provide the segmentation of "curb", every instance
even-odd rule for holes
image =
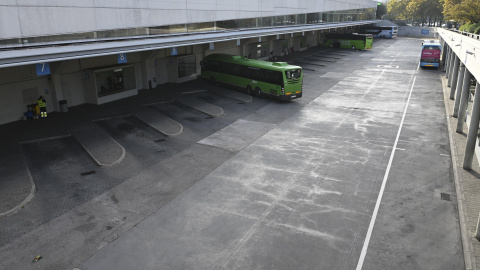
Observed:
[[[449,98],[447,93],[449,88],[446,85],[446,79],[441,77],[444,102],[445,107],[446,117],[448,132],[449,141],[451,146],[450,149],[450,153],[452,160],[452,164],[454,176],[455,187],[457,196],[457,200],[459,220],[459,225],[461,234],[464,257],[465,265],[465,270],[476,270],[475,258],[474,256],[473,247],[467,227],[468,219],[465,206],[465,200],[464,195],[463,188],[458,170],[458,164],[457,160],[456,155],[457,150],[455,140],[453,137],[452,132],[451,121],[450,123],[451,116],[449,113],[447,106]]]
[[[23,164],[31,185],[31,188],[29,193],[25,199],[20,203],[16,206],[9,210],[2,213],[0,213],[0,218],[7,216],[12,213],[16,212],[27,204],[33,199],[35,193],[36,187],[33,178],[29,169],[26,163],[26,161],[24,157],[20,152],[22,159]]]

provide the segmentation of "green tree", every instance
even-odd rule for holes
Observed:
[[[412,17],[418,21],[422,21],[422,24],[426,22],[429,24],[437,22],[442,20],[443,16],[443,0],[411,0],[407,6],[407,8]]]
[[[387,11],[388,9],[388,14],[391,18],[396,19],[406,20],[411,18],[410,10],[408,12],[407,7],[410,1],[411,0],[391,0],[388,2]]]
[[[444,14],[446,19],[451,20],[468,22],[472,23],[476,23],[480,22],[480,0],[445,0],[444,7]]]
[[[380,2],[378,6],[377,4],[376,17],[376,19],[380,19],[384,16],[383,15],[387,14],[387,6],[385,4],[381,3]]]

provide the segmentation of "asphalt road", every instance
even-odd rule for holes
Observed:
[[[372,51],[335,51],[335,62],[321,61],[332,59],[314,49],[292,56],[288,61],[305,67],[304,98],[284,103],[254,98],[251,103],[242,104],[216,94],[219,87],[203,84],[190,84],[191,90],[208,90],[188,95],[221,107],[226,114],[213,119],[173,102],[150,106],[185,126],[184,133],[175,137],[163,137],[129,117],[104,120],[98,125],[126,148],[128,168],[135,168],[126,178],[105,186],[102,191],[83,198],[80,202],[1,247],[0,268],[5,269],[134,269],[443,269],[465,269],[464,265],[440,76],[440,71],[418,69],[421,40],[400,38],[395,40],[376,40]],[[30,160],[29,164],[52,169],[55,164],[41,164]],[[107,179],[116,175],[106,169],[99,175]],[[40,252],[45,258],[33,264],[30,260]],[[70,141],[64,138],[58,146],[62,147]],[[35,177],[42,177],[43,170],[38,169]]]

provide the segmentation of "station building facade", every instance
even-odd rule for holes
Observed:
[[[139,0],[107,1],[103,0],[71,1],[43,0],[45,1],[8,1],[0,5],[0,95],[3,101],[0,117],[0,124],[20,120],[29,105],[34,104],[40,95],[47,100],[47,112],[62,111],[62,103],[72,107],[87,103],[99,105],[138,94],[139,90],[153,88],[157,91],[162,91],[162,83],[180,83],[197,78],[200,73],[200,61],[207,55],[213,53],[225,53],[244,56],[256,59],[268,59],[270,52],[277,56],[319,45],[325,32],[334,31],[354,32],[357,27],[375,22],[376,2],[369,0],[320,1],[306,0],[275,1],[271,0],[220,1],[206,0],[188,0],[180,2],[163,0]]]

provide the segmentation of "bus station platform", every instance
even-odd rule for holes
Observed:
[[[399,52],[393,46],[404,49],[419,43],[411,38],[378,42],[378,52],[341,50],[335,62],[308,66],[309,90],[301,99],[285,103],[252,97],[236,91],[219,94],[220,88],[198,81],[177,85],[168,85],[161,91],[144,90],[138,96],[99,106],[84,105],[70,108],[68,113],[52,113],[45,119],[22,121],[0,126],[0,172],[7,176],[0,181],[0,223],[4,229],[0,237],[8,244],[0,247],[0,268],[12,269],[30,267],[60,269],[103,269],[107,266],[128,269],[131,263],[143,269],[197,269],[201,268],[250,269],[255,265],[263,269],[293,269],[289,263],[314,266],[320,269],[354,269],[371,215],[362,212],[372,211],[384,172],[405,99],[404,86],[412,85],[398,78],[427,75],[415,90],[409,122],[397,148],[399,158],[404,158],[392,171],[399,176],[387,192],[368,256],[378,256],[382,260],[367,259],[365,269],[404,264],[409,269],[462,269],[464,255],[466,269],[480,269],[480,244],[471,236],[480,210],[479,185],[480,167],[475,161],[472,171],[464,171],[460,165],[465,135],[454,133],[448,89],[443,87],[444,99],[440,100],[438,91],[426,88],[431,81],[438,82],[442,73],[414,70],[384,70],[377,67]],[[293,64],[297,61],[313,64],[329,49],[311,48],[278,59]],[[462,241],[457,239],[454,213],[457,197]],[[449,190],[450,154],[452,159],[456,193]],[[401,62],[415,53],[398,55],[397,65],[414,66],[414,60]],[[448,118],[421,114],[444,108]],[[421,166],[409,162],[429,155],[435,156],[432,162],[425,160]],[[429,171],[418,177],[400,169],[410,167],[417,171]],[[47,218],[33,222],[25,216],[41,213]],[[26,163],[37,173],[34,187]],[[35,200],[29,205],[23,201],[36,191]],[[418,233],[429,240],[425,246],[419,244]],[[59,186],[66,192],[55,197],[53,190]],[[264,260],[265,250],[276,251],[272,257]],[[45,257],[35,265],[31,261],[37,254]],[[430,187],[442,188],[442,195],[431,192]],[[24,221],[13,213],[18,210],[24,211]],[[441,262],[431,259],[444,257],[443,268],[437,267]],[[422,143],[414,140],[433,134]],[[290,162],[283,164],[282,156],[288,156]],[[450,136],[450,145],[444,141],[446,135]],[[39,169],[49,167],[48,175]],[[431,214],[438,215],[439,220],[429,218]],[[65,179],[64,175],[76,175],[71,179]],[[356,229],[359,236],[352,237]]]
[[[480,269],[480,241],[474,237],[477,229],[477,225],[480,219],[480,168],[476,157],[473,162],[471,170],[466,170],[461,167],[464,159],[468,132],[467,125],[464,125],[464,129],[462,133],[458,133],[455,131],[457,127],[457,118],[452,117],[454,108],[454,100],[449,99],[450,93],[450,88],[446,86],[448,79],[442,77],[444,99],[447,116],[448,129],[455,182],[460,222],[460,227],[462,231],[462,237],[466,267],[467,270],[474,269]],[[478,156],[480,153],[476,153]]]

